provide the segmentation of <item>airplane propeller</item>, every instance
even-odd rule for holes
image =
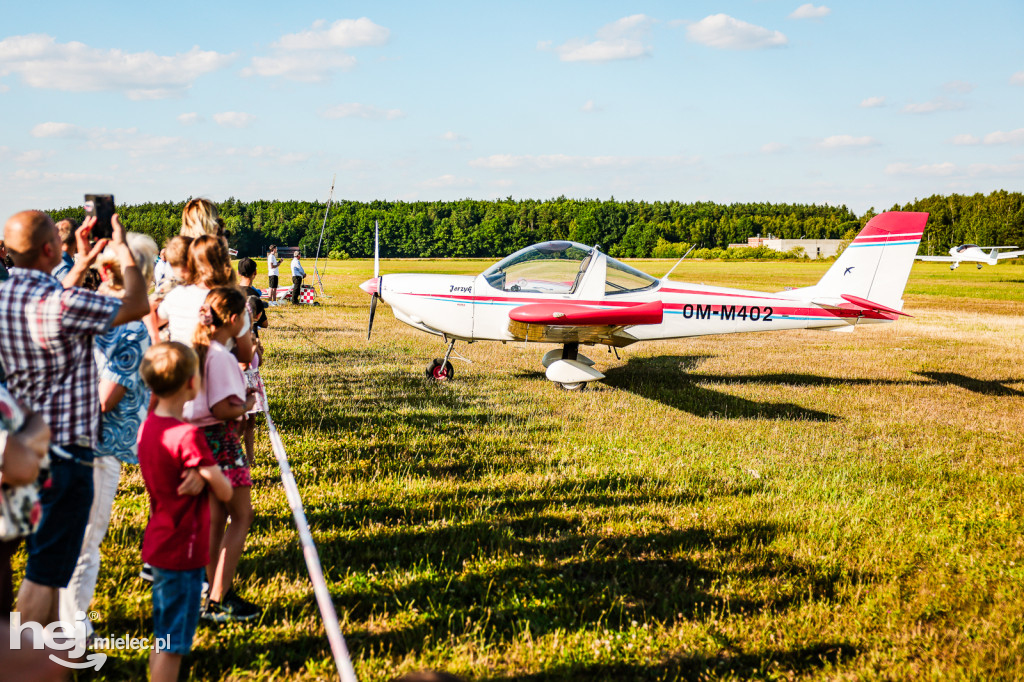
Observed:
[[[374,259],[374,284],[372,288],[372,292],[369,317],[367,335],[367,340],[371,339],[370,338],[377,305],[380,294],[381,282],[379,256],[379,221],[375,221],[375,236]]]

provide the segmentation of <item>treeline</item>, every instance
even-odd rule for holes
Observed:
[[[987,195],[977,194],[968,196],[956,194],[946,196],[936,195],[909,203],[901,207],[895,206],[892,210],[923,211],[930,213],[927,226],[919,252],[926,255],[945,255],[951,247],[962,244],[975,244],[983,246],[995,246],[1014,245],[1024,248],[1024,193],[999,190]]]
[[[610,254],[622,257],[669,256],[692,243],[703,249],[720,249],[758,235],[789,239],[852,238],[874,212],[859,217],[846,207],[767,203],[731,204],[595,200],[559,198],[548,200],[463,200],[447,202],[340,201],[331,206],[320,250],[321,255],[368,257],[373,255],[374,222],[380,222],[382,257],[500,257],[533,243],[555,239],[567,239],[587,244],[599,244]],[[925,210],[932,213],[923,245],[938,252],[960,243],[1024,243],[1024,194],[1000,191],[992,194],[937,196],[907,204],[901,210]],[[326,205],[321,202],[285,201],[242,202],[232,198],[218,204],[229,233],[231,246],[243,255],[262,256],[268,245],[299,246],[310,256],[317,250]],[[162,244],[179,230],[184,201],[117,207],[128,229],[147,233]],[[81,207],[51,211],[54,218],[84,218]]]

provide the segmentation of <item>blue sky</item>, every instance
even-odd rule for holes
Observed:
[[[151,3],[4,3],[0,35],[0,213],[78,204],[84,192],[113,192],[119,202],[178,201],[190,196],[246,199],[326,199],[332,175],[337,174],[336,197],[352,199],[426,200],[571,197],[726,202],[756,201],[845,204],[858,213],[937,193],[1024,190],[1024,3],[1014,0],[967,3],[763,0],[742,2],[431,2]]]

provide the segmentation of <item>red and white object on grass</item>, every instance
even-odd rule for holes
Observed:
[[[316,295],[315,288],[309,285],[303,285],[300,295],[300,303],[305,304],[313,304]],[[280,300],[285,296],[290,296],[291,288],[277,288],[278,300]],[[269,299],[270,293],[270,288],[260,289],[261,294],[261,298]]]
[[[375,257],[374,277],[360,285],[364,292],[390,305],[396,318],[417,329],[444,338],[449,344],[444,358],[432,361],[427,376],[448,380],[447,366],[456,341],[490,341],[556,344],[562,347],[543,356],[547,377],[565,388],[576,389],[605,376],[579,350],[580,345],[605,345],[616,350],[643,341],[684,338],[704,335],[800,329],[852,332],[857,325],[891,322],[904,315],[902,295],[928,218],[928,213],[892,212],[874,216],[816,284],[810,287],[764,292],[675,282],[650,276],[589,246],[567,241],[544,242],[522,249],[475,276],[428,274],[379,274],[379,257]]]

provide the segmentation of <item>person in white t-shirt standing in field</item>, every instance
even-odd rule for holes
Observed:
[[[279,279],[279,271],[278,269],[280,262],[277,258],[277,246],[271,245],[268,250],[267,260],[268,264],[269,296],[270,301],[277,301],[277,291]]]
[[[306,274],[300,262],[301,255],[300,251],[296,250],[291,261],[291,268],[293,287],[291,296],[293,304],[301,304],[301,299],[302,283]]]

